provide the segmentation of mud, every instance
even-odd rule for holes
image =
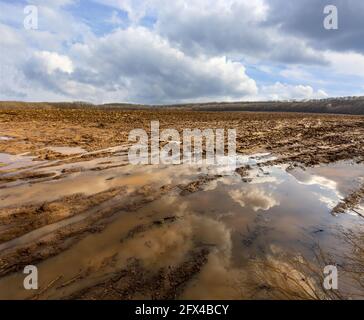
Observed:
[[[319,242],[324,251],[338,256],[333,263],[344,264],[341,258],[353,252],[352,244],[340,239],[337,226],[358,236],[364,229],[362,210],[364,169],[363,158],[364,117],[352,116],[226,112],[196,112],[185,110],[158,110],[42,109],[0,109],[1,137],[11,137],[0,142],[0,299],[256,299],[260,298],[335,299],[339,296],[327,296],[319,290],[320,278],[316,277],[325,262],[317,259],[313,248]],[[238,169],[227,176],[183,165],[133,166],[127,162],[128,131],[143,127],[148,133],[150,120],[159,120],[162,128],[213,128],[238,129]],[[32,264],[37,265],[41,277],[39,291],[31,292],[23,289],[23,267]],[[346,288],[352,299],[360,296],[358,286],[348,280]],[[285,273],[292,281],[286,282]]]
[[[38,151],[48,147],[78,147],[87,151],[98,150],[127,143],[128,133],[134,128],[144,128],[148,133],[151,120],[159,120],[161,129],[170,128],[181,130],[185,128],[220,128],[231,129],[236,128],[238,133],[238,150],[243,153],[252,153],[262,150],[281,154],[284,162],[298,162],[307,165],[314,165],[320,163],[355,158],[359,161],[363,161],[364,127],[364,116],[315,115],[301,114],[268,113],[220,112],[201,112],[185,110],[169,110],[155,109],[151,111],[140,110],[130,111],[125,110],[81,109],[7,109],[3,107],[0,111],[0,120],[2,128],[2,135],[14,137],[11,141],[0,142],[0,151],[13,154],[29,152],[36,154],[40,152],[39,157],[61,158],[66,155],[49,150]]]
[[[115,276],[90,288],[88,288],[76,293],[68,298],[73,299],[100,299],[113,300],[138,299],[138,298],[158,300],[165,299],[169,300],[178,298],[186,285],[193,277],[201,271],[201,267],[207,262],[208,249],[200,249],[199,251],[189,253],[188,260],[175,267],[164,268],[160,269],[156,272],[151,272],[136,261],[131,262],[126,269],[117,272]]]

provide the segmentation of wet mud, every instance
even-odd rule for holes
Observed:
[[[0,299],[319,299],[360,298],[363,288],[352,277],[357,271],[349,261],[362,245],[363,221],[363,185],[364,175],[363,152],[363,117],[226,113],[166,111],[122,111],[42,110],[38,112],[31,110],[0,111],[1,137],[11,137],[0,142]],[[127,157],[127,130],[138,126],[148,128],[148,121],[158,118],[164,127],[236,127],[238,131],[238,168],[227,176],[187,165],[129,165]],[[329,262],[344,268],[343,292],[335,296],[322,290],[322,269]],[[25,290],[23,269],[27,265],[36,265],[40,274],[38,291]]]

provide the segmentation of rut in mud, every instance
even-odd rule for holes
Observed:
[[[238,169],[230,175],[204,174],[201,168],[182,165],[132,166],[128,164],[125,133],[129,127],[125,120],[119,136],[119,120],[132,116],[140,126],[158,114],[164,116],[163,124],[191,127],[192,115],[188,112],[158,111],[149,113],[142,111],[87,111],[82,116],[84,124],[76,118],[80,111],[68,110],[45,110],[28,121],[31,111],[16,111],[10,113],[1,111],[2,135],[12,137],[1,141],[0,170],[0,299],[59,299],[228,299],[285,298],[279,286],[285,283],[286,294],[301,289],[303,293],[295,298],[325,298],[324,293],[312,294],[311,287],[320,289],[320,273],[326,261],[317,259],[317,243],[331,262],[349,269],[343,257],[351,254],[354,244],[340,237],[341,233],[360,236],[363,229],[363,118],[333,116],[200,113],[198,125],[222,127],[228,124],[240,128],[239,149],[245,153],[238,155]],[[22,269],[29,264],[37,265],[40,277],[40,290],[36,293],[24,290]],[[359,297],[362,289],[354,282],[349,272],[343,276],[343,286],[348,297]],[[276,275],[290,273],[292,284]],[[36,133],[25,129],[36,125],[43,131]],[[17,128],[11,128],[11,122],[19,121]],[[296,261],[310,261],[307,265]]]

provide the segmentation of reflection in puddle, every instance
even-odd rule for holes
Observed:
[[[13,137],[5,136],[0,136],[0,141],[9,141],[15,139]]]
[[[332,210],[342,200],[351,193],[361,188],[364,183],[363,165],[342,161],[333,164],[306,169],[305,171],[301,170],[295,170],[291,172],[297,179],[300,183],[311,186],[312,191],[317,195],[318,199],[326,205],[328,209]],[[360,203],[356,209],[361,212],[364,208]],[[348,209],[346,213],[355,215],[355,211],[349,210]]]
[[[265,191],[256,187],[254,188],[246,188],[249,190],[232,190],[228,192],[228,193],[234,201],[240,204],[242,208],[249,206],[256,212],[260,210],[266,211],[270,209],[275,206],[279,205],[279,203],[272,195],[265,192]]]
[[[30,156],[22,155],[13,155],[5,153],[0,153],[0,163],[2,163],[1,170],[8,170],[21,168],[35,165],[41,163],[41,161],[33,161],[34,157]]]
[[[79,193],[90,196],[113,188],[126,187],[124,198],[110,199],[100,206],[70,218],[49,225],[4,243],[0,244],[0,251],[20,247],[56,232],[60,229],[92,216],[102,209],[114,211],[112,217],[101,231],[86,235],[66,250],[39,263],[38,267],[43,287],[61,276],[62,282],[68,284],[49,288],[42,298],[63,298],[87,288],[82,297],[90,297],[97,289],[96,285],[123,270],[127,270],[131,260],[135,259],[140,262],[142,268],[152,274],[163,268],[167,270],[180,270],[187,263],[199,265],[198,270],[194,275],[186,278],[184,287],[180,290],[179,297],[186,299],[236,299],[249,297],[246,291],[236,290],[237,283],[246,283],[249,279],[249,266],[252,259],[266,258],[278,251],[312,257],[312,248],[318,241],[322,248],[329,251],[335,248],[338,253],[344,253],[347,247],[343,246],[335,233],[336,226],[349,228],[363,224],[357,215],[340,215],[335,217],[330,214],[331,209],[353,189],[357,188],[364,175],[363,165],[342,162],[335,165],[287,172],[285,166],[265,166],[264,162],[274,159],[269,153],[239,157],[238,165],[251,167],[244,180],[238,173],[226,176],[216,176],[182,194],[183,186],[205,177],[200,170],[186,166],[127,166],[125,150],[115,149],[115,155],[111,157],[56,165],[42,168],[42,172],[55,172],[58,178],[33,184],[27,181],[17,184],[8,184],[6,188],[0,189],[0,209],[4,210],[21,204],[51,201],[63,196]],[[29,298],[31,293],[21,289],[23,274],[13,273],[0,278],[0,298]],[[144,197],[152,200],[140,202],[143,205],[121,208],[120,203],[127,200],[136,203],[138,197],[133,194],[143,187],[151,192]],[[202,248],[208,252],[207,259],[195,261],[193,254]],[[146,287],[133,298],[151,298]],[[168,185],[171,189],[157,197],[151,197]],[[4,162],[9,164],[19,158],[7,158]],[[177,271],[173,271],[174,277],[178,276]]]

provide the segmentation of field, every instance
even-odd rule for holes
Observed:
[[[23,104],[14,108],[3,103],[0,112],[0,299],[135,299],[139,298],[152,299],[338,299],[363,297],[364,254],[363,250],[364,194],[364,116],[269,112],[216,112],[190,108],[121,109],[93,107],[30,106]],[[152,120],[159,120],[161,129],[174,128],[181,132],[186,128],[237,129],[237,150],[243,161],[235,174],[227,177],[202,173],[200,169],[181,166],[132,166],[127,162],[128,135],[131,130],[141,128],[148,132]],[[339,291],[325,291],[322,287],[323,269],[326,264],[339,265],[343,276]],[[37,265],[41,289],[35,292],[23,288],[23,270],[26,265]]]

